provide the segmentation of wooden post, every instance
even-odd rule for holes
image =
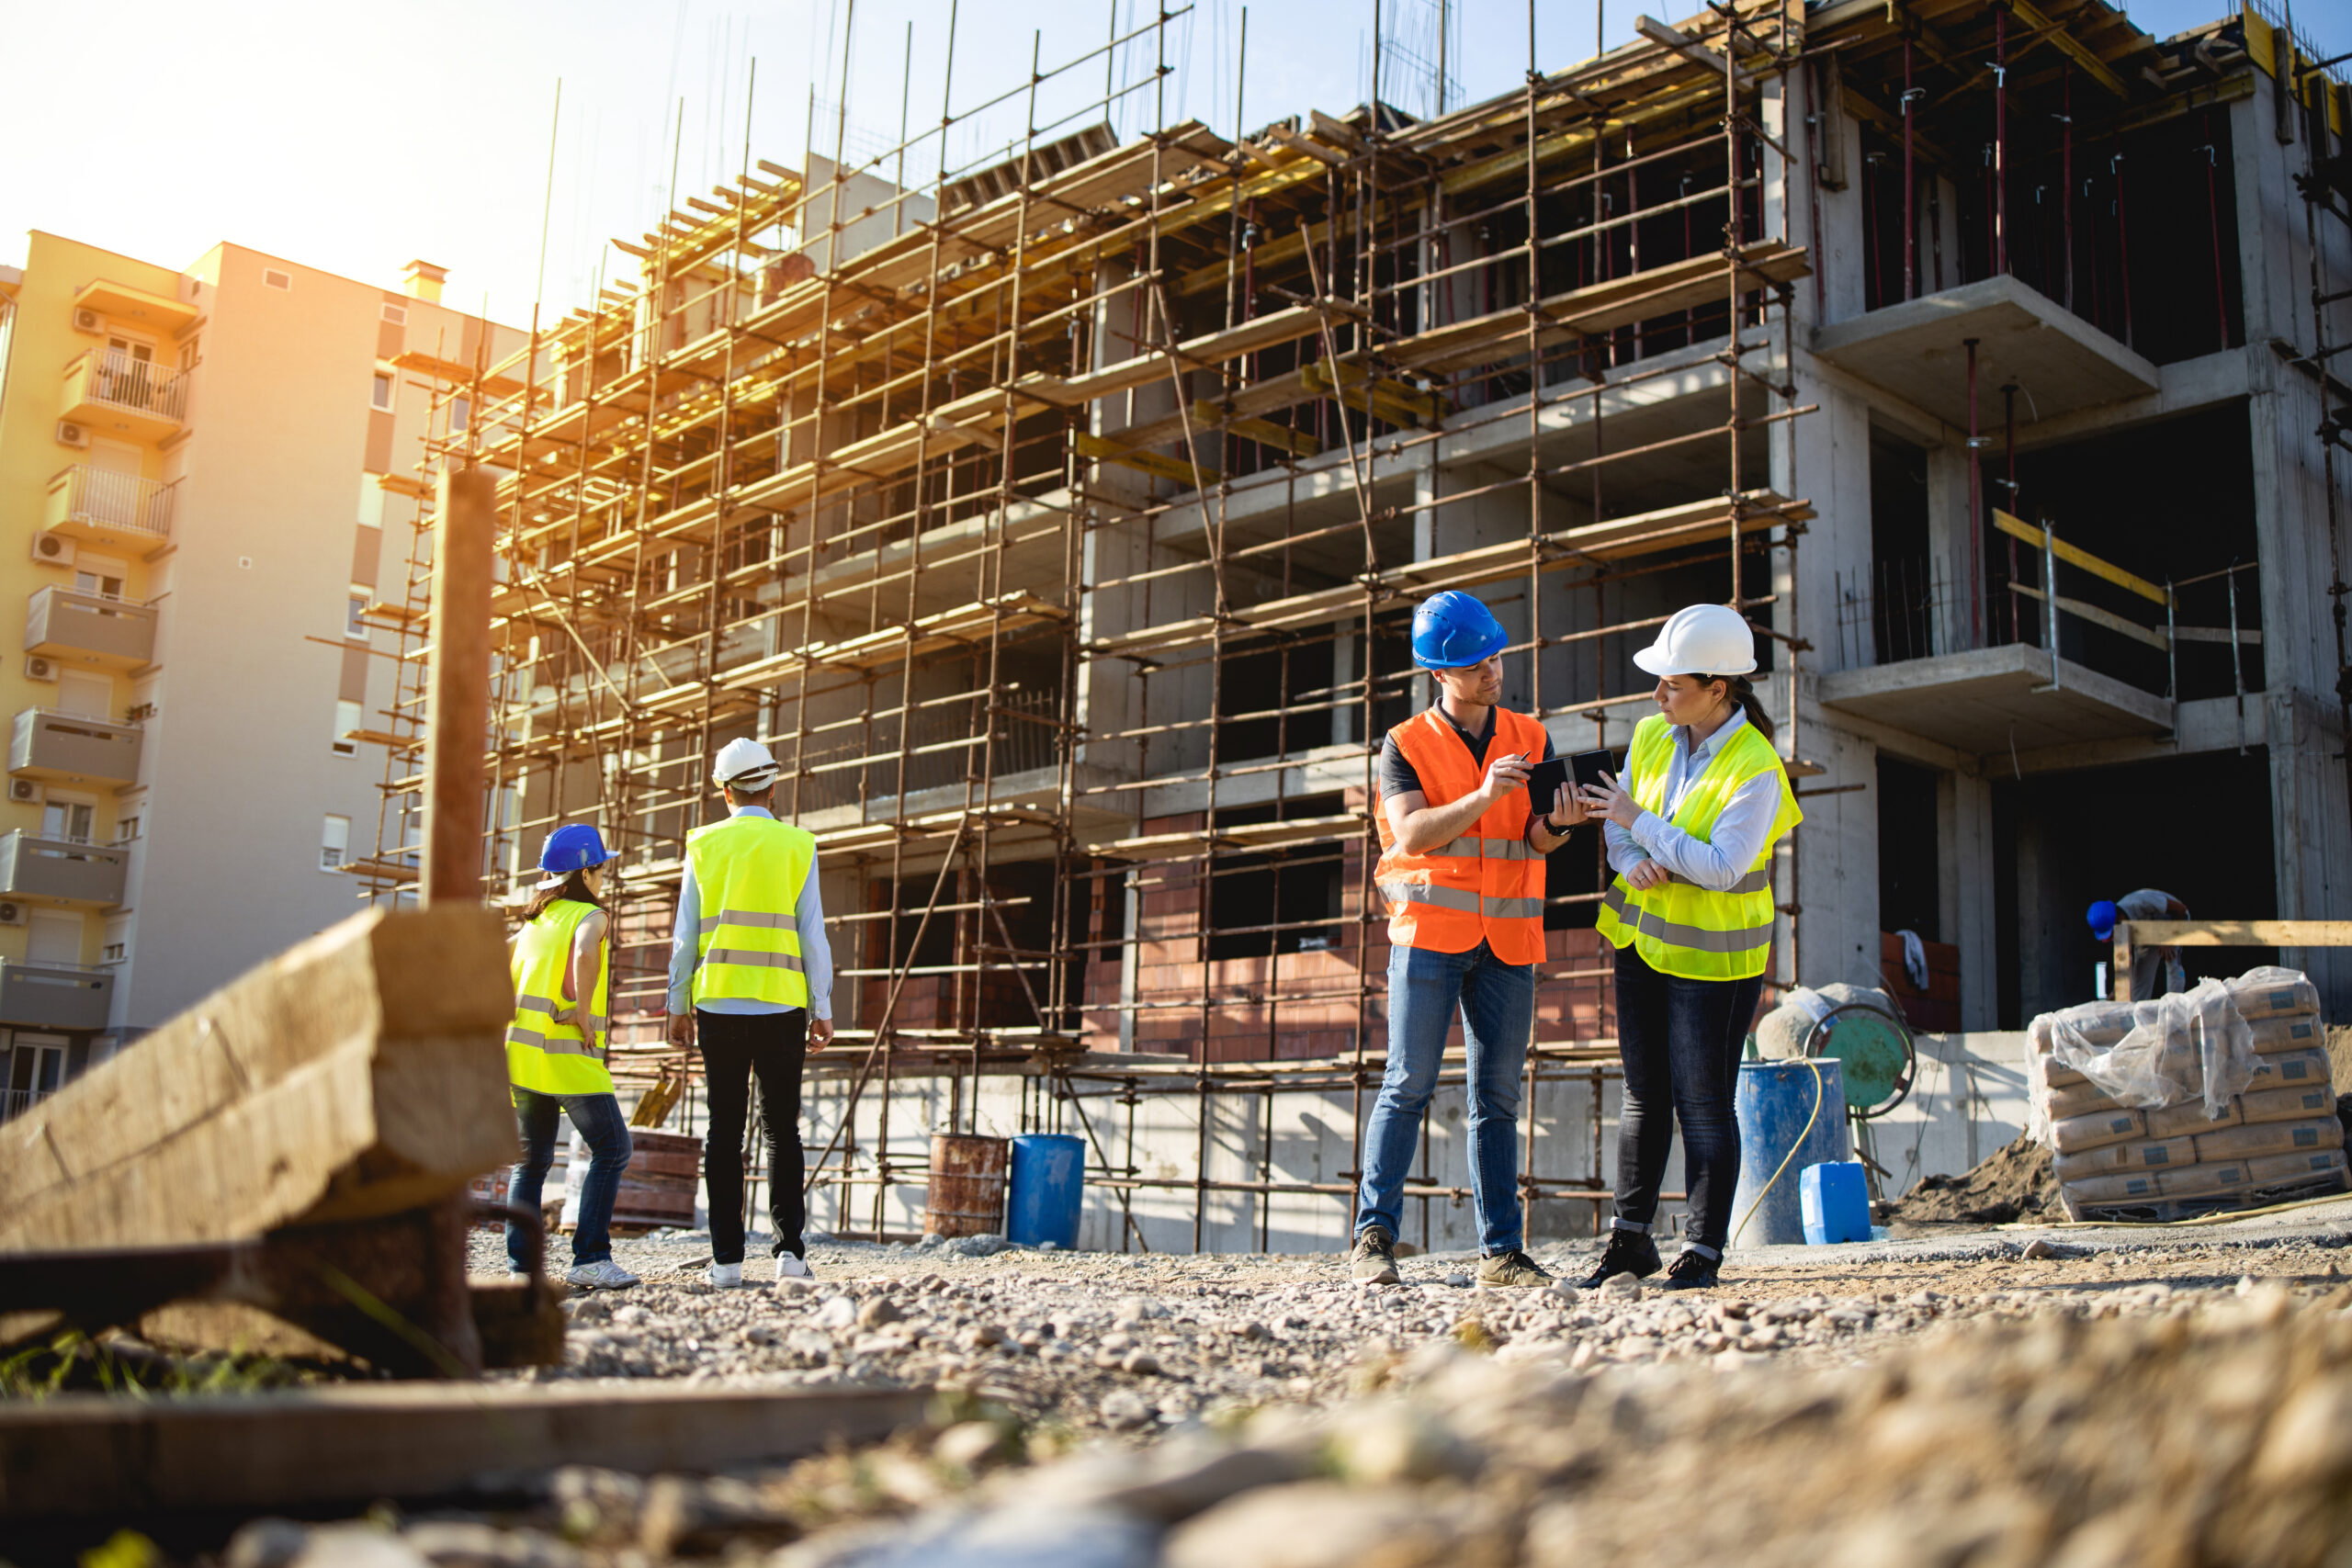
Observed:
[[[488,472],[470,467],[443,474],[438,506],[439,524],[431,583],[432,687],[425,754],[425,852],[422,874],[422,899],[428,904],[450,898],[476,903],[481,898],[482,811],[488,725],[491,598],[495,517],[495,485]]]

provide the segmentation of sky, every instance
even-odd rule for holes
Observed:
[[[1167,0],[1164,73],[1152,0],[392,0],[374,6],[232,0],[208,10],[159,0],[114,0],[96,51],[82,6],[14,6],[0,77],[0,145],[15,149],[0,176],[0,265],[23,262],[26,231],[40,229],[153,262],[184,268],[223,239],[394,289],[414,256],[448,267],[447,303],[526,326],[536,301],[558,317],[628,264],[608,237],[636,238],[667,210],[763,158],[799,169],[808,147],[857,163],[914,136],[906,178],[915,186],[1010,151],[1027,123],[1031,62],[1050,74],[1034,106],[1042,136],[1102,120],[1105,91],[1119,94],[1109,116],[1123,138],[1190,115],[1227,136],[1311,107],[1337,113],[1367,98],[1375,10],[1384,38],[1382,97],[1411,114],[1434,108],[1440,0]],[[1527,70],[1529,0],[1444,0],[1449,107],[1511,89]],[[1539,67],[1562,69],[1629,39],[1640,0],[1534,0]],[[2223,14],[2225,0],[2138,0],[2132,17],[2159,38]],[[2314,3],[2298,18],[2327,46],[2352,26]],[[1694,6],[1652,2],[1653,13],[1681,17]],[[1106,53],[1113,29],[1141,35]]]

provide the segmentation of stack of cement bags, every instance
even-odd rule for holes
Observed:
[[[2120,1209],[2165,1217],[2344,1190],[2346,1166],[2315,987],[2298,971],[2264,966],[2231,981],[2208,979],[2189,992],[2133,1003],[2095,1002],[2035,1018],[2030,1033],[2030,1132],[2052,1150],[2066,1208],[2075,1219]]]

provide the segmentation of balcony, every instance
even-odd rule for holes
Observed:
[[[1959,429],[1970,429],[1969,344],[1975,344],[1975,428],[1996,431],[2003,419],[2002,386],[2010,382],[2030,389],[2035,417],[2041,419],[2155,392],[2160,375],[2153,363],[2014,277],[2003,275],[1891,305],[1816,330],[1812,345],[1816,355],[1915,404]]]
[[[126,784],[136,780],[143,733],[139,728],[76,716],[35,710],[19,713],[14,721],[8,763],[10,776],[62,782]]]
[[[107,434],[128,434],[143,440],[159,440],[176,433],[185,422],[186,378],[183,373],[112,348],[92,348],[69,362],[65,369],[62,417]]]
[[[61,471],[50,480],[43,528],[96,546],[145,551],[168,540],[177,485],[77,464]]]
[[[46,838],[19,829],[0,836],[0,897],[36,897],[80,904],[112,907],[122,903],[129,851],[66,840]]]
[[[110,971],[69,964],[22,963],[0,959],[0,1026],[78,1032],[103,1030],[107,1024],[114,977]]]
[[[29,598],[24,650],[62,661],[100,668],[131,670],[152,663],[156,615],[153,607],[95,592],[50,585],[35,592]]]

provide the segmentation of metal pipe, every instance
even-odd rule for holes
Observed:
[[[1972,647],[1984,647],[1984,628],[1981,580],[1982,506],[1979,449],[1977,383],[1978,338],[1964,339],[1966,353],[1966,396],[1968,407],[1968,434],[1967,437],[1969,584]]]
[[[2073,234],[2073,213],[2075,196],[2072,171],[2071,64],[2062,67],[2062,199],[2063,304],[2071,311],[2074,308],[2075,254]]]
[[[1994,215],[1994,272],[1996,276],[2008,271],[2007,244],[2006,122],[2006,25],[2007,17],[2006,6],[1996,6],[1996,24],[1994,167],[1995,201]]]
[[[1907,301],[1917,297],[1916,218],[1914,209],[1916,188],[1913,103],[1920,94],[1912,82],[1912,43],[1906,37],[1903,51],[1904,85],[1901,99],[1903,139],[1903,219],[1904,228],[1903,299]]]

